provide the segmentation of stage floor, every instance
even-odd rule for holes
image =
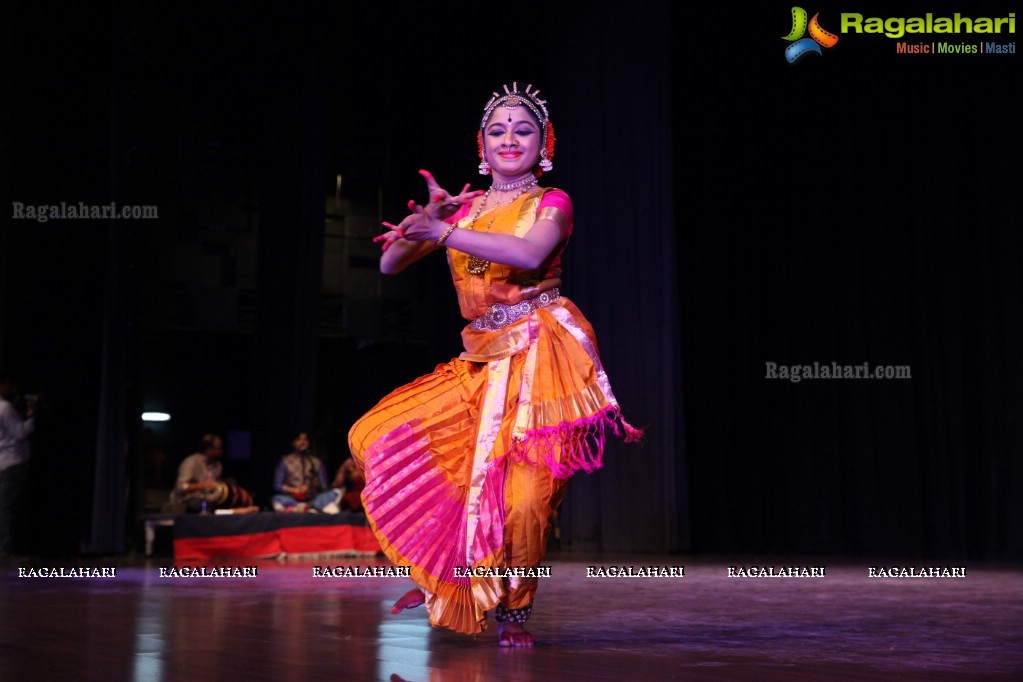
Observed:
[[[314,566],[388,566],[382,559],[338,558],[298,562],[242,561],[207,564],[235,574],[256,566],[255,577],[160,577],[175,565],[170,560],[114,559],[7,564],[0,567],[0,680],[25,680],[263,680],[274,681],[336,679],[349,681],[554,680],[1023,680],[1023,573],[1019,566],[969,564],[965,578],[870,578],[868,568],[906,562],[833,559],[759,561],[686,555],[577,556],[560,553],[547,559],[552,577],[542,579],[530,628],[539,640],[534,649],[499,649],[495,627],[474,638],[429,628],[423,608],[391,616],[387,607],[411,585],[400,577],[314,577]],[[780,567],[826,567],[825,577],[729,577],[727,568],[754,564]],[[684,566],[684,577],[586,577],[600,567]],[[116,577],[31,577],[77,567],[116,569]]]

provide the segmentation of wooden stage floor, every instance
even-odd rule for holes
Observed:
[[[581,557],[562,553],[548,558],[552,576],[542,580],[530,629],[539,637],[536,648],[509,650],[496,647],[496,626],[475,638],[429,628],[422,608],[391,616],[387,607],[410,586],[407,579],[391,577],[313,577],[314,566],[387,565],[383,560],[338,558],[288,563],[245,560],[215,564],[231,570],[257,565],[256,577],[161,577],[159,570],[174,566],[171,560],[112,559],[53,562],[34,560],[0,567],[0,680],[286,681],[297,680],[393,681],[576,680],[1023,680],[1023,574],[1019,566],[970,564],[964,578],[869,578],[869,566],[897,563],[846,559],[769,562],[777,566],[827,566],[824,578],[728,577],[728,566],[752,565],[752,559],[651,555]],[[587,577],[588,566],[684,566],[684,578]],[[78,566],[116,569],[116,577],[30,577]]]

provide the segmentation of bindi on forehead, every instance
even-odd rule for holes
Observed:
[[[509,102],[510,103],[505,104],[503,108],[505,112],[506,118],[507,123],[514,123],[513,114],[519,106],[517,102],[513,103]]]

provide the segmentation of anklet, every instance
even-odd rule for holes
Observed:
[[[530,617],[532,609],[532,602],[524,607],[516,609],[509,609],[502,604],[498,604],[495,609],[495,619],[499,622],[510,622],[520,624],[526,623]]]

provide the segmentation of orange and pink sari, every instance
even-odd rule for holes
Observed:
[[[413,580],[424,591],[431,624],[473,634],[486,628],[486,612],[500,603],[513,610],[530,604],[539,582],[536,577],[492,577],[496,569],[537,567],[544,556],[552,511],[561,503],[568,477],[577,470],[592,471],[600,466],[607,430],[633,440],[642,434],[624,421],[599,358],[593,330],[576,306],[554,289],[522,302],[521,288],[544,277],[559,263],[561,248],[539,272],[525,272],[494,262],[481,276],[467,273],[468,254],[448,249],[448,258],[462,314],[472,322],[462,331],[465,353],[385,397],[354,425],[348,437],[354,457],[365,472],[364,508],[384,552],[393,563],[409,567]],[[567,235],[571,230],[571,205],[563,191],[537,188],[509,204],[482,214],[492,232],[524,236],[538,216],[565,221]]]

